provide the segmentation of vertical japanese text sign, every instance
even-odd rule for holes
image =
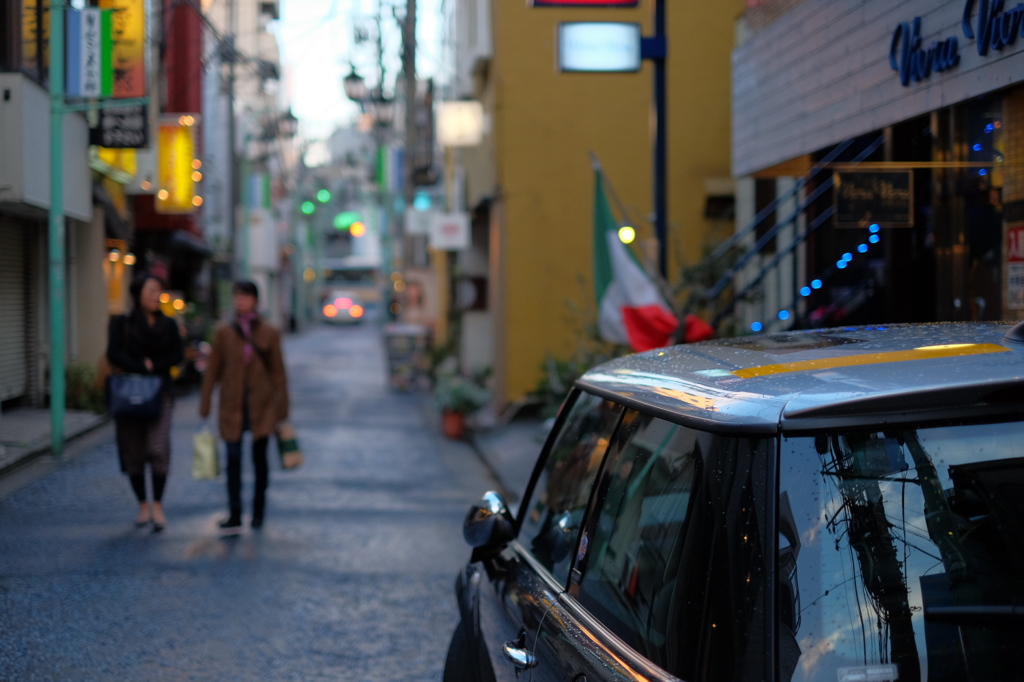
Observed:
[[[127,98],[142,97],[146,95],[145,40],[145,0],[100,0],[100,8],[113,10],[112,15],[113,64],[114,74],[113,97],[118,98]]]
[[[109,11],[91,8],[78,11],[70,10],[67,14],[66,74],[66,93],[72,97],[102,98],[111,96],[113,83],[113,70],[111,62],[111,15]]]

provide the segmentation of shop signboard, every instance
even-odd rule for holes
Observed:
[[[438,215],[437,211],[431,210],[421,210],[412,208],[406,209],[404,222],[405,234],[413,236],[426,236],[431,234],[431,228]]]
[[[558,26],[557,53],[559,70],[563,72],[581,72],[604,73],[637,72],[641,66],[641,33],[639,24],[626,22],[563,22]]]
[[[913,181],[911,171],[851,171],[837,171],[834,176],[834,187],[838,227],[864,227],[874,223],[886,228],[913,227]]]
[[[144,148],[148,146],[148,114],[146,105],[133,105],[104,108],[98,111],[98,121],[96,126],[90,129],[90,144],[107,148]]]
[[[482,140],[484,129],[484,115],[482,103],[478,101],[454,101],[438,103],[437,130],[438,141],[441,145],[447,147],[469,147],[478,145]]]
[[[437,212],[431,228],[430,244],[434,249],[450,251],[464,250],[470,247],[471,243],[470,221],[468,213],[463,212],[447,213]]]
[[[159,124],[157,139],[157,166],[158,184],[155,205],[156,212],[163,214],[190,214],[203,202],[196,194],[195,122],[196,114],[182,114],[173,118],[162,119]]]
[[[109,11],[91,8],[80,10],[72,10],[67,13],[66,78],[66,94],[70,97],[97,98],[110,97],[113,89],[114,72],[111,60],[111,15]]]
[[[1009,309],[1018,310],[1024,309],[1024,226],[1017,226],[1007,229],[1007,271],[1006,275],[1007,289],[1007,304]]]
[[[146,96],[146,56],[145,51],[146,31],[145,0],[99,0],[100,8],[112,10],[112,38],[114,78],[113,89],[113,98],[131,98]]]
[[[613,7],[626,8],[637,7],[640,0],[532,0],[532,7]]]

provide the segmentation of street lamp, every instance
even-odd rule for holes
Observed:
[[[360,103],[364,102],[368,98],[369,90],[364,80],[356,71],[352,64],[350,72],[343,80],[343,86],[347,97],[353,101]]]
[[[240,251],[240,271],[242,277],[249,277],[250,259],[249,224],[252,199],[250,183],[251,160],[259,161],[269,156],[272,142],[276,140],[293,138],[297,132],[298,121],[290,109],[275,116],[263,119],[258,131],[246,130],[243,140],[241,166],[242,208],[242,223]]]
[[[381,128],[389,126],[392,123],[394,114],[394,101],[384,97],[379,88],[375,88],[371,95],[365,102],[366,109],[373,119],[375,126]]]
[[[278,121],[278,132],[281,137],[288,139],[294,138],[298,131],[298,120],[289,107],[286,112],[282,113]]]

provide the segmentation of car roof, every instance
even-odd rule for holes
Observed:
[[[591,369],[576,382],[585,389],[676,421],[718,431],[778,432],[976,417],[1019,412],[1024,406],[1024,327],[1002,323],[938,323],[932,324],[849,327],[755,335],[674,346],[619,358]],[[1022,338],[1014,341],[1012,331]]]

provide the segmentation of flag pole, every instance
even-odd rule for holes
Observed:
[[[614,187],[603,170],[603,166],[599,158],[594,151],[588,150],[591,162],[592,169],[596,172],[601,172],[601,179],[602,185],[611,196],[622,217],[630,223],[634,222],[630,213],[625,205],[621,200]],[[667,280],[661,272],[651,272],[646,266],[644,269],[657,285],[662,295],[671,307],[672,298],[670,288]]]

